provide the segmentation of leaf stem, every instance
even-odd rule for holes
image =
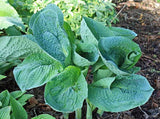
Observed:
[[[101,117],[103,115],[104,111],[99,109],[98,108],[97,112],[100,116]]]
[[[64,119],[69,119],[69,114],[67,113],[63,113],[63,115]]]
[[[81,108],[79,109],[78,109],[75,111],[76,115],[76,119],[81,119],[82,117],[82,112]]]
[[[87,110],[86,119],[92,119],[92,110],[89,104],[87,102]]]

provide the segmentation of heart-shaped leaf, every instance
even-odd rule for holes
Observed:
[[[49,54],[57,60],[61,62],[65,66],[70,64],[71,58],[71,48],[69,40],[64,30],[63,29],[62,16],[59,16],[60,12],[59,8],[57,8],[57,5],[55,10],[55,5],[50,5],[45,8],[32,16],[30,22],[30,28],[31,28],[36,39],[36,41],[42,49],[43,49]]]
[[[88,93],[87,83],[85,80],[85,78],[81,72],[79,68],[72,66],[70,66],[66,68],[59,76],[55,77],[52,81],[48,82],[45,88],[45,99],[46,103],[52,107],[55,110],[66,113],[72,112],[82,107],[84,99],[87,97]]]
[[[15,77],[15,79],[18,85],[22,91],[24,91],[33,88],[38,87],[44,84],[49,81],[53,78],[59,73],[63,70],[63,68],[61,64],[59,62],[48,55],[44,53],[36,53],[38,54],[33,54],[29,56],[19,65],[15,68],[13,72]]]
[[[153,89],[150,85],[145,77],[139,75],[131,74],[133,75],[125,76],[117,76],[116,79],[108,78],[101,79],[96,82],[92,83],[94,84],[89,85],[88,96],[90,102],[95,106],[102,110],[112,112],[119,112],[128,110],[142,105],[146,103],[150,97],[153,91]]]

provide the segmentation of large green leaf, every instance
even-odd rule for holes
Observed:
[[[11,95],[10,99],[10,103],[12,110],[12,116],[16,119],[28,119],[28,117],[27,113],[20,103],[17,101],[16,102],[16,98],[15,100]]]
[[[69,66],[57,77],[55,77],[52,81],[48,82],[45,88],[45,99],[46,103],[52,107],[55,110],[66,113],[72,112],[82,107],[84,99],[87,97],[88,93],[87,83],[85,80],[85,78],[81,72],[79,68],[73,66]]]
[[[2,59],[2,61],[11,59],[16,58],[14,59],[19,58],[24,58],[29,55],[33,53],[43,52],[42,51],[42,49],[35,43],[30,40],[30,39],[35,38],[31,35],[24,35],[22,36],[8,36],[0,37],[0,62]]]
[[[70,64],[71,58],[71,48],[69,40],[66,33],[65,32],[62,28],[64,26],[60,26],[62,25],[61,16],[60,19],[58,15],[60,11],[55,10],[53,7],[49,6],[47,6],[47,7],[32,16],[30,22],[30,28],[31,28],[36,39],[36,41],[42,49],[43,49],[53,57],[58,60],[63,64],[66,65]]]
[[[0,37],[0,74],[4,73],[7,70],[20,63],[22,62],[18,59],[22,59],[26,57],[31,54],[36,53],[40,53],[44,51],[35,43],[30,40],[32,40],[35,38],[31,35],[25,35],[23,36],[8,36]]]
[[[47,114],[42,114],[40,115],[36,116],[38,117],[31,118],[34,119],[56,119],[52,116]]]
[[[151,95],[153,91],[153,89],[150,85],[145,77],[139,75],[131,74],[133,75],[125,76],[117,76],[116,79],[112,78],[106,78],[99,80],[96,82],[90,85],[89,86],[89,90],[88,97],[91,103],[95,106],[102,110],[106,111],[115,112],[119,112],[131,109],[144,104],[147,102]]]
[[[0,110],[0,119],[10,119],[10,116],[11,108],[12,107],[8,106],[6,107],[5,107],[1,109]]]
[[[18,13],[16,11],[7,1],[8,0],[0,0],[0,7],[1,5],[0,10],[0,29],[5,29],[9,27],[9,26],[13,26],[14,25],[18,26],[24,30],[24,26],[20,18],[19,17]]]
[[[2,107],[8,106],[9,104],[10,99],[10,95],[8,91],[6,90],[0,93],[0,100],[2,103]]]
[[[132,68],[137,62],[141,56],[141,51],[139,45],[130,40],[127,39],[127,38],[119,36],[116,36],[112,37],[105,37],[101,38],[98,45],[101,55],[103,61],[106,66],[113,72],[117,74],[123,74],[123,72],[124,71],[126,71]],[[120,70],[124,70],[122,71]]]
[[[92,44],[79,43],[76,45],[74,45],[73,58],[72,58],[75,65],[83,67],[86,66],[92,65],[97,61],[99,57],[99,53],[97,48]]]
[[[90,18],[84,17],[81,23],[81,27],[80,31],[82,39],[84,42],[91,43],[97,45],[98,43],[98,39],[99,41],[100,37],[104,37],[117,36],[121,36],[125,37],[129,39],[132,39],[136,37],[137,35],[136,33],[128,29],[126,29],[118,27],[105,27],[105,25]]]
[[[59,62],[48,55],[44,53],[36,53],[38,54],[33,54],[29,56],[19,65],[15,68],[13,72],[15,77],[15,79],[18,85],[22,91],[26,91],[25,90],[41,86],[42,85],[49,81],[59,73],[63,70],[63,68],[61,64]]]

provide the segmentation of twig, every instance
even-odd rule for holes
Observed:
[[[122,113],[117,113],[117,119],[119,119],[121,114]]]
[[[110,23],[112,23],[123,10],[127,5],[125,4],[123,7],[112,20]]]
[[[143,110],[142,109],[139,105],[139,109],[144,113],[145,117],[145,119],[148,119],[149,117],[149,115]]]

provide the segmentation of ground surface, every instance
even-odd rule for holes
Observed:
[[[160,10],[157,8],[160,8],[160,5],[154,2],[145,0],[141,3],[129,2],[123,2],[117,6],[117,11],[119,11],[123,8],[124,4],[126,6],[123,10],[119,15],[120,21],[116,26],[118,26],[130,29],[135,31],[138,35],[134,40],[136,42],[140,45],[143,54],[140,60],[137,64],[137,66],[141,67],[141,71],[138,73],[146,77],[152,86],[155,90],[150,99],[147,103],[139,108],[136,108],[125,112],[119,113],[109,113],[105,112],[101,117],[93,111],[93,118],[96,119],[160,119]],[[58,113],[52,110],[49,106],[45,105],[43,98],[43,95],[44,87],[40,87],[40,88],[33,89],[27,92],[35,95],[35,96],[29,100],[27,105],[25,107],[28,113],[29,117],[33,117],[40,114],[45,113],[51,114],[52,115],[58,119],[62,119],[63,118],[61,113]],[[8,80],[3,80],[5,81],[0,84],[0,91],[7,89],[10,91],[14,91],[19,89],[14,80],[13,77],[12,71],[7,72]],[[74,119],[74,114],[70,114],[70,119]],[[85,108],[84,106],[83,112],[85,112]]]

